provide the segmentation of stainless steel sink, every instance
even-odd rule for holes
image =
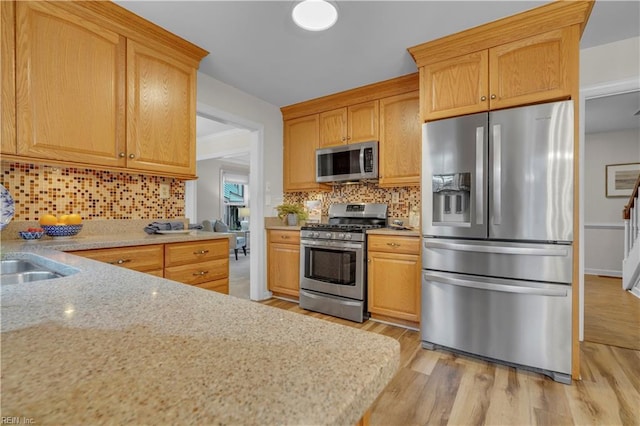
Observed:
[[[0,261],[0,279],[3,285],[6,284],[16,284],[58,278],[64,276],[64,275],[44,266],[25,259],[5,259]]]

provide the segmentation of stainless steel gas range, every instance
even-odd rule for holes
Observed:
[[[368,318],[366,299],[367,293],[367,275],[366,230],[387,226],[387,205],[372,203],[341,203],[330,205],[328,223],[304,225],[301,230],[300,287],[299,303],[301,308],[339,317],[358,322],[362,322]]]

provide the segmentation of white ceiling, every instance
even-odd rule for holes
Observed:
[[[635,92],[627,93],[587,100],[585,110],[585,134],[600,133],[612,131],[634,129],[640,129],[640,92]]]
[[[124,7],[209,51],[209,55],[201,61],[200,71],[230,85],[280,107],[414,72],[417,68],[406,48],[541,5],[548,1],[376,1],[336,0],[339,16],[337,23],[328,31],[317,33],[304,31],[293,24],[289,16],[296,1],[155,1],[121,0],[116,2]],[[581,42],[582,49],[640,35],[640,2],[597,0]]]

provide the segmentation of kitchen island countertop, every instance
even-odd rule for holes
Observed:
[[[2,242],[3,257],[17,251],[33,253],[78,269],[77,274],[52,280],[1,286],[2,330],[2,416],[20,416],[41,424],[96,424],[100,423],[165,424],[185,423],[222,424],[353,424],[363,415],[396,372],[399,362],[399,344],[391,338],[132,271],[40,246],[14,242]]]

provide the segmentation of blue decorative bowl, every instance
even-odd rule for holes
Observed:
[[[37,240],[41,238],[44,233],[45,232],[36,232],[20,231],[19,234],[22,239],[27,240]]]
[[[81,231],[83,224],[77,225],[41,225],[41,226],[46,234],[52,237],[68,237],[77,235]]]

